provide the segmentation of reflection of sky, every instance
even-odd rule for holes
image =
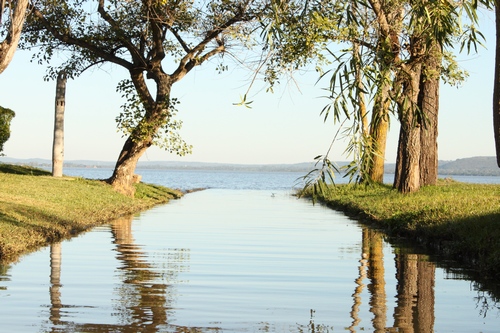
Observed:
[[[222,327],[228,331],[257,330],[267,325],[273,331],[298,331],[298,327],[306,328],[311,322],[338,330],[351,326],[350,314],[360,266],[362,240],[359,226],[340,213],[291,197],[284,191],[277,191],[274,197],[267,191],[247,191],[209,190],[190,194],[181,199],[155,208],[136,217],[130,235],[133,242],[123,242],[120,252],[107,225],[62,244],[61,299],[61,321],[78,325],[131,325],[131,313],[139,313],[136,292],[147,289],[162,293],[160,284],[167,285],[167,320],[170,325],[193,327]],[[34,327],[51,328],[48,321],[50,306],[49,291],[50,283],[49,250],[46,248],[24,258],[8,270],[9,278],[0,282],[0,309],[3,330],[15,332],[32,332]],[[471,331],[494,332],[500,323],[496,312],[482,319],[473,299],[476,295],[469,281],[450,280],[440,268],[435,270],[435,331]],[[386,243],[383,248],[384,286],[387,310],[387,326],[392,326],[397,297],[397,286],[394,250]],[[365,278],[358,315],[362,319],[356,330],[372,331],[369,280]],[[147,277],[155,277],[150,285]],[[145,311],[145,318],[151,318],[149,313]]]
[[[182,159],[193,161],[237,163],[292,163],[312,161],[315,156],[325,154],[336,128],[329,123],[325,126],[319,114],[326,102],[323,89],[329,80],[314,86],[318,74],[300,72],[295,75],[299,88],[293,83],[276,88],[276,94],[269,94],[259,90],[258,84],[250,98],[254,101],[252,109],[234,107],[248,87],[250,75],[247,71],[237,70],[232,64],[228,73],[221,75],[215,74],[214,62],[190,73],[173,88],[173,95],[181,100],[179,118],[185,122],[181,133],[188,143],[194,145],[194,154]],[[494,147],[491,111],[493,79],[495,30],[493,16],[481,13],[481,30],[487,38],[487,49],[479,48],[479,55],[459,56],[459,65],[471,72],[468,81],[459,89],[453,87],[443,86],[441,90],[441,99],[439,137],[439,156],[443,161],[473,156],[494,156]],[[111,161],[116,159],[123,144],[120,133],[116,133],[115,119],[123,102],[115,91],[118,81],[126,77],[126,72],[116,67],[107,66],[102,70],[89,70],[76,80],[68,81],[65,130],[65,158],[69,160],[86,159]],[[30,55],[19,51],[12,63],[0,77],[0,88],[3,94],[0,104],[17,112],[12,124],[12,135],[5,147],[5,152],[9,157],[24,158],[47,158],[51,157],[55,82],[43,82],[44,67],[29,63]],[[394,120],[389,137],[387,160],[394,163],[396,153],[398,126]],[[165,153],[152,147],[142,160],[179,160],[177,156]],[[333,150],[332,160],[347,160],[342,154],[346,146],[340,142]]]

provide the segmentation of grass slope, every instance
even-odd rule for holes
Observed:
[[[0,260],[4,262],[10,262],[15,260],[21,255],[45,245],[68,237],[114,219],[121,216],[133,214],[182,195],[180,192],[158,186],[145,184],[137,184],[135,198],[129,198],[114,191],[111,187],[102,181],[68,177],[57,178],[51,177],[49,173],[42,170],[12,165],[0,164]]]
[[[363,222],[368,222],[385,231],[391,236],[404,237],[437,253],[446,256],[463,264],[472,270],[478,272],[484,277],[491,279],[500,277],[500,185],[485,185],[461,183],[442,179],[438,185],[425,187],[416,193],[403,195],[388,186],[356,186],[348,185],[333,187],[321,194],[319,199],[330,207],[356,216]]]

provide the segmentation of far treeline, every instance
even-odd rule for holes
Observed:
[[[329,79],[329,103],[320,111],[324,118],[333,118],[339,128],[335,139],[348,138],[347,156],[353,161],[342,169],[329,160],[329,151],[316,157],[316,168],[310,172],[308,184],[313,190],[321,188],[332,174],[339,172],[347,173],[355,182],[382,182],[389,118],[393,114],[401,126],[393,187],[403,194],[418,191],[422,186],[436,184],[438,166],[437,139],[440,81],[455,85],[467,76],[457,65],[454,55],[460,52],[475,52],[484,39],[479,29],[478,10],[494,10],[497,17],[497,29],[500,33],[500,9],[493,0],[448,1],[410,0],[211,0],[203,1],[181,0],[145,0],[133,1],[105,0],[91,1],[16,0],[1,1],[0,52],[0,73],[7,67],[18,46],[33,53],[34,59],[47,66],[46,79],[56,79],[62,72],[68,79],[75,79],[87,69],[108,63],[123,68],[130,74],[116,85],[125,103],[117,113],[117,126],[127,137],[111,177],[107,180],[117,191],[133,196],[134,173],[139,159],[151,145],[158,145],[167,151],[181,155],[189,153],[192,148],[177,134],[182,122],[175,120],[177,99],[171,93],[172,86],[197,67],[215,59],[219,64],[215,70],[223,71],[253,51],[258,60],[243,64],[255,70],[254,78],[262,74],[270,91],[286,75],[306,66],[315,66],[321,78]],[[493,110],[493,121],[497,146],[497,163],[500,167],[500,54],[497,53]],[[239,105],[250,107],[245,93]]]

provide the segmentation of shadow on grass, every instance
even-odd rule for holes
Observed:
[[[20,256],[35,250],[40,247],[58,241],[69,238],[98,224],[79,225],[70,220],[61,219],[55,215],[37,208],[25,205],[13,205],[3,202],[3,208],[9,212],[7,213],[0,211],[0,240],[3,236],[3,240],[0,243],[0,263],[7,263],[16,261]],[[24,217],[21,221],[11,216],[13,214]]]
[[[47,176],[51,175],[51,173],[47,171],[40,169],[32,167],[26,166],[16,165],[4,164],[0,164],[0,173],[5,173],[21,175],[43,176]]]

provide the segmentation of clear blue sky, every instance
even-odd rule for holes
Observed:
[[[222,75],[217,75],[211,65],[191,73],[174,86],[172,94],[181,100],[178,117],[185,122],[181,133],[187,142],[193,145],[193,154],[181,158],[153,147],[148,150],[141,160],[164,161],[175,160],[230,163],[294,163],[312,161],[314,157],[326,153],[337,127],[330,122],[324,123],[319,114],[327,100],[322,98],[324,85],[315,85],[316,73],[295,74],[299,89],[292,84],[283,85],[272,94],[254,90],[252,109],[233,106],[245,92],[249,81],[249,72],[234,69]],[[440,160],[451,160],[474,156],[491,156],[495,155],[492,122],[492,100],[494,61],[494,21],[491,15],[483,16],[481,30],[487,37],[487,49],[480,49],[478,54],[460,56],[460,65],[470,72],[470,77],[461,88],[443,86],[441,90],[440,118],[438,143]],[[115,91],[116,83],[127,76],[120,68],[107,67],[107,72],[100,70],[88,71],[75,80],[69,80],[67,85],[65,129],[65,160],[94,160],[115,161],[124,141],[116,129],[115,119],[123,102]],[[0,105],[13,109],[17,113],[12,123],[12,134],[4,149],[6,156],[16,158],[51,158],[54,106],[55,82],[43,82],[45,67],[29,62],[30,54],[19,51],[8,69],[0,75]],[[393,120],[387,150],[387,162],[395,162],[399,125]],[[335,144],[331,158],[339,161],[348,159],[343,153],[345,146],[340,142]]]

